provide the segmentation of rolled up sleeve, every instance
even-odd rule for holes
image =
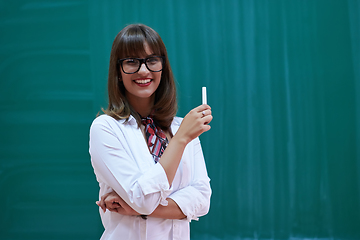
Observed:
[[[160,204],[165,206],[169,203],[165,200],[169,195],[171,192],[169,184],[167,178],[166,174],[161,164],[156,164],[151,170],[150,174],[144,174],[138,181],[138,183],[141,188],[144,195],[147,195],[160,192],[161,199]]]
[[[198,218],[207,214],[209,210],[210,206],[210,199],[212,191],[210,185],[210,179],[207,173],[205,162],[199,139],[193,140],[192,144],[194,144],[193,149],[193,154],[194,158],[192,162],[192,166],[191,173],[192,171],[191,181],[189,185],[171,194],[169,197],[174,200],[187,218],[188,221],[191,222],[191,220],[198,220]]]

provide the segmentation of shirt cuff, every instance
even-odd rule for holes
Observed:
[[[174,200],[181,210],[187,217],[187,221],[191,223],[191,220],[198,220],[198,212],[204,207],[204,203],[203,203],[201,194],[193,187],[191,186],[187,186],[189,187],[184,188],[173,193],[168,197]]]
[[[152,194],[158,192],[160,192],[161,197],[160,202],[161,205],[166,206],[168,205],[168,201],[166,199],[170,194],[171,192],[167,177],[165,172],[161,164],[157,163],[142,176],[138,181],[138,183],[144,195]]]

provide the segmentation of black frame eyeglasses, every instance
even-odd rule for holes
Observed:
[[[122,71],[126,74],[131,74],[135,73],[139,71],[143,63],[144,63],[147,69],[152,72],[159,72],[163,70],[164,63],[165,61],[165,57],[163,56],[149,56],[151,57],[143,58],[127,58],[119,59],[117,60],[117,64],[121,66]]]

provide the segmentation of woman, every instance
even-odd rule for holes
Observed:
[[[126,26],[115,38],[111,51],[108,81],[109,104],[104,114],[95,119],[90,130],[90,152],[92,165],[100,187],[98,205],[104,210],[99,212],[105,229],[101,239],[190,239],[189,225],[190,221],[206,214],[209,210],[211,191],[200,142],[198,136],[211,128],[208,124],[212,119],[210,106],[204,104],[193,109],[182,119],[175,116],[177,108],[175,85],[165,46],[159,35],[152,28],[139,24]]]

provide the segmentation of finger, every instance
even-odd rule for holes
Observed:
[[[118,203],[114,203],[116,202],[113,203],[109,205],[106,206],[109,208],[123,208],[123,206]]]
[[[208,115],[211,115],[212,111],[209,109],[205,109],[207,110],[203,110],[201,113],[202,117],[201,115],[202,118]]]
[[[104,202],[102,201],[98,202],[100,201],[96,202],[99,204],[97,204],[103,211],[104,213],[106,210],[106,206]]]
[[[204,126],[209,126],[208,124],[212,121],[213,117],[212,115],[209,115],[202,118],[202,119],[204,122]],[[206,127],[202,128],[204,129],[204,132],[210,130],[210,128]]]
[[[122,201],[121,196],[120,198],[117,194],[116,196],[108,196],[105,201],[107,205],[108,204],[111,204],[116,203],[120,205],[121,205],[121,199]]]
[[[207,115],[202,118],[202,119],[204,122],[204,124],[208,124],[212,121],[213,117],[212,115]]]
[[[112,212],[119,212],[119,209],[122,207],[108,207],[107,209]]]
[[[105,211],[101,205],[100,201],[97,201],[95,202],[97,206],[98,204],[98,208],[99,206],[105,213]]]
[[[111,192],[105,194],[101,197],[101,201],[103,201],[109,196]]]
[[[119,203],[115,202],[107,202],[106,205],[109,209],[109,206],[111,208],[115,208],[122,207]]]
[[[210,109],[212,108],[210,106],[206,104],[203,104],[193,109],[197,112],[201,112],[200,113],[205,110]]]
[[[202,132],[206,132],[210,130],[211,128],[211,126],[209,125],[204,125],[204,131]]]
[[[101,200],[96,202],[97,205],[105,212],[106,211],[106,207],[104,203],[103,197],[101,197]]]
[[[111,212],[117,212],[117,209],[115,208],[109,208],[107,209]]]

